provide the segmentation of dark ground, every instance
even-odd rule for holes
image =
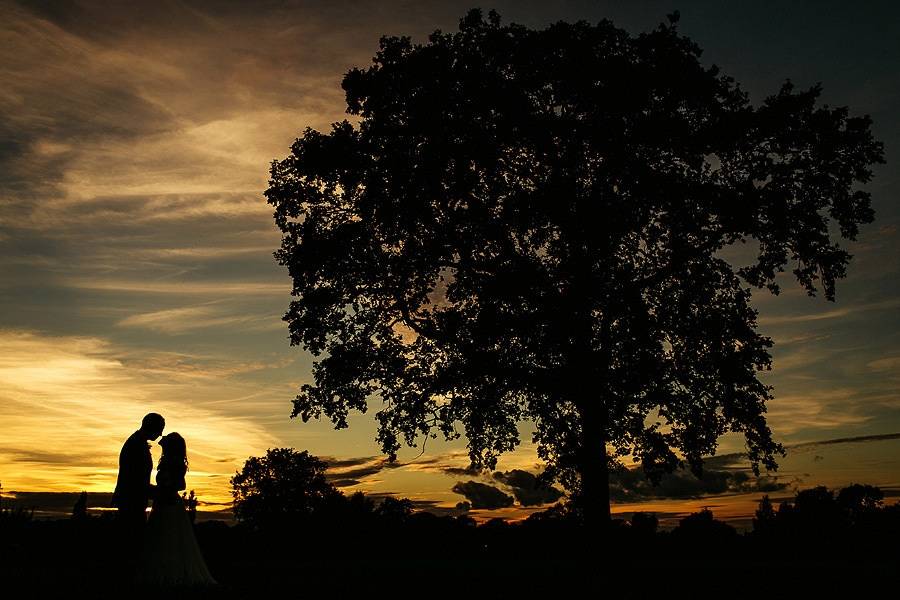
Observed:
[[[680,534],[637,532],[624,525],[600,537],[588,538],[579,529],[559,524],[506,525],[494,523],[478,527],[447,518],[416,517],[404,523],[356,528],[347,523],[335,530],[312,526],[265,535],[219,522],[200,523],[195,527],[207,562],[220,587],[209,590],[140,590],[129,586],[113,519],[10,522],[0,527],[0,593],[4,597],[195,598],[417,597],[560,597],[613,594],[618,598],[773,598],[848,597],[897,593],[900,547],[896,535],[820,534],[803,540],[781,536],[739,535],[725,529]]]

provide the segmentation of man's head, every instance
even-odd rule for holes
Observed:
[[[165,426],[165,421],[163,417],[157,413],[148,413],[142,420],[141,430],[148,439],[155,439],[160,437]]]

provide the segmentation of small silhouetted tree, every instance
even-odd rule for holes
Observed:
[[[241,470],[231,478],[235,519],[260,529],[270,529],[302,523],[316,512],[329,509],[344,496],[325,478],[326,463],[304,451],[300,452],[290,448],[268,449],[265,457],[249,457]]]
[[[374,514],[376,508],[373,500],[360,491],[356,491],[347,500],[347,509],[350,514],[359,519],[365,519]]]
[[[392,460],[403,443],[413,446],[424,436],[466,437],[473,466],[495,468],[497,457],[519,444],[518,424],[527,418],[535,424],[533,437],[550,479],[558,479],[578,498],[584,517],[593,524],[609,521],[609,466],[617,457],[634,456],[652,480],[686,462],[697,474],[726,431],[743,433],[752,467],[774,469],[782,446],[774,441],[764,415],[771,391],[756,375],[771,366],[770,339],[757,333],[751,287],[779,291],[778,275],[789,268],[803,289],[831,300],[852,256],[834,240],[855,239],[860,225],[873,220],[869,194],[856,186],[871,179],[871,165],[884,159],[866,117],[850,117],[847,109],[817,105],[821,89],[797,90],[789,83],[755,107],[733,79],[699,62],[700,48],[676,30],[677,15],[651,32],[633,36],[609,22],[558,23],[543,30],[501,24],[499,15],[471,11],[455,33],[434,32],[421,46],[407,38],[385,37],[371,67],[351,70],[343,80],[348,112],[358,121],[336,123],[328,134],[307,129],[284,160],[273,162],[267,197],[284,238],[276,256],[293,277],[292,301],[286,315],[292,342],[315,355],[314,383],[302,385],[291,416],[328,419],[345,428],[350,410],[366,411],[373,397],[381,398],[377,438]],[[746,253],[723,254],[748,242]]]
[[[376,509],[376,513],[382,520],[395,525],[404,523],[408,521],[413,512],[413,505],[411,500],[404,498],[396,498],[388,496],[384,498]]]
[[[763,495],[760,501],[752,521],[753,525],[753,531],[757,533],[770,533],[775,527],[777,516],[770,499],[768,495]]]
[[[83,521],[88,518],[87,507],[87,491],[82,491],[73,507],[71,518],[78,521]]]
[[[868,511],[873,511],[881,508],[883,503],[884,494],[880,488],[866,484],[853,484],[840,490],[837,496],[836,501],[841,508],[852,513],[860,513]]]
[[[829,521],[833,522],[839,514],[838,506],[835,500],[833,491],[824,486],[817,486],[804,490],[798,491],[794,500],[794,508],[798,516],[805,521],[814,523],[823,524]]]
[[[853,484],[840,490],[837,495],[836,502],[851,525],[861,525],[872,518],[875,514],[883,508],[884,493],[877,487],[866,484]]]

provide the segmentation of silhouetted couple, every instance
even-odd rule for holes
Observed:
[[[144,417],[140,428],[127,439],[120,452],[118,480],[112,502],[117,508],[123,539],[124,561],[133,563],[135,581],[140,584],[161,586],[204,585],[216,584],[205,564],[195,537],[192,523],[179,492],[186,488],[185,477],[188,465],[185,440],[176,432],[160,437],[165,426],[163,416],[151,412]],[[162,455],[157,466],[156,485],[151,484],[152,459],[149,441],[158,439],[162,450]],[[146,507],[152,498],[149,521],[146,516]]]

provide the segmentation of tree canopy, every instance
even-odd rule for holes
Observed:
[[[305,451],[297,451],[291,448],[269,449],[264,457],[251,457],[246,460],[242,469],[231,478],[234,512],[236,519],[257,528],[267,528],[295,525],[338,502],[343,497],[324,475],[328,464]]]
[[[471,11],[453,34],[436,31],[421,45],[405,37],[384,37],[371,67],[351,70],[342,81],[351,121],[336,122],[327,134],[307,128],[285,159],[273,163],[267,197],[284,238],[275,258],[290,271],[294,297],[285,316],[292,341],[315,355],[314,382],[301,387],[291,416],[328,419],[345,428],[350,410],[364,412],[377,399],[378,442],[390,457],[425,436],[466,437],[472,465],[493,468],[499,455],[516,447],[522,420],[534,422],[534,441],[551,477],[582,499],[586,514],[609,515],[608,468],[618,458],[633,457],[653,480],[685,462],[699,474],[704,456],[714,454],[721,434],[742,432],[752,466],[773,469],[782,447],[774,441],[764,415],[772,392],[757,376],[771,365],[771,340],[759,333],[750,300],[753,287],[778,292],[786,268],[811,296],[820,292],[831,301],[851,258],[839,238],[852,239],[873,216],[869,194],[856,186],[871,179],[871,164],[882,161],[882,148],[870,132],[870,119],[817,103],[822,89],[797,90],[790,82],[755,107],[733,79],[700,62],[700,47],[677,31],[676,16],[652,31],[633,36],[609,22],[558,23],[541,30],[502,24],[498,15]],[[725,260],[724,250],[743,243],[753,251],[746,264]]]

